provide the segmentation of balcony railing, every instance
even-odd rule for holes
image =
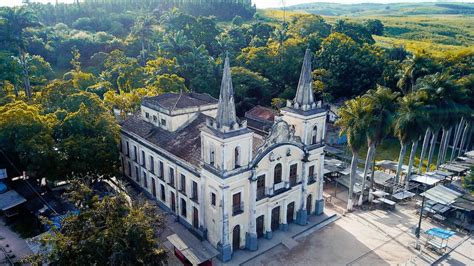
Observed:
[[[232,210],[233,216],[239,215],[240,214],[244,212],[244,202],[240,202],[240,204],[237,204],[232,206]]]
[[[285,187],[285,182],[279,182],[281,183],[274,184],[273,189],[274,191],[278,191],[278,190],[286,188]]]

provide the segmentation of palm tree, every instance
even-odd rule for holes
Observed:
[[[467,121],[463,131],[457,156],[458,156],[462,155],[464,147],[466,142],[467,136],[469,134],[470,126],[472,122],[471,121],[473,120],[473,116],[471,113],[470,121]]]
[[[406,58],[402,63],[402,67],[399,71],[397,75],[399,79],[397,83],[397,86],[401,91],[404,95],[406,95],[413,90],[417,80],[420,76],[428,71],[424,66],[424,58],[419,56],[414,55]]]
[[[367,113],[365,109],[367,105],[365,98],[359,97],[348,101],[346,101],[339,111],[339,117],[340,117],[336,123],[337,126],[341,127],[340,135],[347,135],[347,141],[352,153],[351,167],[350,172],[349,193],[348,198],[347,211],[352,211],[353,207],[353,189],[355,181],[358,159],[358,153],[360,149],[364,144],[366,137],[365,129],[361,122],[364,120]]]
[[[428,148],[429,143],[431,135],[431,129],[428,127],[426,130],[423,140],[422,148],[420,156],[420,160],[417,173],[420,174],[422,173],[423,161],[424,160],[426,151]]]
[[[139,16],[135,22],[135,23],[132,29],[132,35],[135,37],[140,39],[141,45],[141,51],[140,55],[142,60],[142,66],[144,66],[146,62],[146,54],[147,50],[150,50],[150,43],[148,40],[149,36],[153,35],[153,31],[152,29],[154,24],[156,24],[156,20],[154,16],[149,14],[144,14],[146,15]]]
[[[8,8],[2,8],[0,15],[0,19],[4,21],[4,28],[6,34],[2,34],[2,41],[13,44],[16,48],[18,52],[18,57],[22,68],[23,82],[25,93],[28,99],[31,99],[32,95],[32,91],[30,83],[28,60],[27,59],[27,53],[24,35],[24,31],[28,28],[36,27],[40,25],[36,16],[29,7],[20,7]]]
[[[164,52],[166,54],[173,55],[177,55],[181,56],[188,52],[192,49],[193,45],[192,41],[187,38],[183,31],[180,31],[176,32],[172,32],[164,36],[164,40],[163,41],[160,45],[160,51]]]
[[[375,156],[376,148],[389,133],[391,131],[394,114],[397,106],[395,101],[400,94],[392,92],[389,88],[378,86],[376,90],[370,90],[363,96],[367,101],[366,115],[363,124],[367,132],[367,140],[369,148],[368,150],[364,168],[362,186],[362,191],[365,191],[365,184],[370,164]],[[362,205],[363,193],[360,194],[358,205]],[[372,189],[373,183],[373,175],[371,176],[369,188]]]
[[[467,97],[465,91],[459,86],[452,81],[450,76],[446,73],[437,73],[432,75],[427,75],[419,80],[419,90],[424,92],[428,96],[427,103],[433,106],[432,110],[428,114],[430,123],[435,130],[431,131],[436,133],[432,140],[432,144],[435,144],[437,137],[437,133],[441,127],[442,128],[443,134],[440,145],[437,163],[436,162],[437,168],[445,160],[448,148],[449,136],[452,129],[461,118],[467,114],[470,114],[469,108],[465,104]],[[427,169],[429,169],[431,162],[431,157],[434,150],[434,145],[431,146]]]
[[[405,180],[407,184],[413,163],[414,156],[418,144],[418,140],[425,131],[426,127],[424,109],[424,103],[420,100],[420,96],[415,92],[405,95],[399,102],[400,106],[395,119],[394,128],[395,135],[398,137],[401,146],[395,179],[398,184],[402,168],[403,162],[408,144],[412,142],[412,149],[410,161],[407,173]]]

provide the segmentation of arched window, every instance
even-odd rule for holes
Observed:
[[[277,184],[282,182],[282,165],[279,163],[275,166],[274,171],[274,184]]]
[[[240,147],[236,147],[234,151],[234,162],[235,168],[237,168],[241,166],[240,159]]]
[[[215,164],[215,148],[213,144],[210,145],[209,158],[209,163],[214,166]]]
[[[312,133],[312,140],[311,144],[316,144],[317,142],[317,128],[316,124],[313,128]]]

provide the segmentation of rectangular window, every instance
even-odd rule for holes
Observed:
[[[147,112],[146,111],[145,116],[148,120],[149,118],[149,113]]]
[[[161,192],[161,199],[163,202],[167,202],[166,201],[165,186],[161,184],[160,186]]]
[[[124,147],[123,142],[121,139],[119,146],[119,150],[122,154],[123,150],[123,145]]]
[[[135,168],[135,174],[136,182],[138,182],[139,184],[140,178],[139,173],[139,169],[136,165]]]
[[[314,172],[314,165],[313,165],[309,167],[308,179],[310,183],[315,181]]]
[[[130,162],[128,162],[128,173],[129,177],[132,177],[132,167]]]
[[[130,142],[126,141],[126,154],[129,158],[130,152],[130,150],[129,143]]]
[[[170,194],[170,200],[171,210],[174,212],[176,212],[175,200],[175,196],[174,192],[171,191]]]
[[[148,188],[147,177],[146,173],[147,172],[143,171],[144,186],[146,188]]]
[[[259,200],[265,197],[265,175],[262,175],[257,177],[257,200]]]
[[[137,162],[138,160],[138,155],[137,148],[138,147],[134,146],[134,161]]]
[[[290,186],[292,186],[296,185],[297,181],[297,164],[294,164],[290,166],[290,177],[289,175]]]
[[[150,155],[149,158],[149,164],[150,162],[149,168],[150,172],[154,174],[154,157]]]
[[[232,200],[232,205],[233,215],[237,215],[243,212],[241,197],[241,192],[234,194]]]
[[[181,174],[180,179],[180,188],[181,192],[186,193],[186,180],[185,175]]]
[[[198,185],[194,180],[192,183],[192,198],[194,201],[198,201]]]
[[[162,126],[166,126],[166,120],[165,119],[161,119],[161,124]]]
[[[156,124],[157,120],[157,116],[153,115],[153,120]]]
[[[160,161],[159,164],[159,176],[162,180],[164,177],[164,166],[163,162]]]
[[[212,206],[216,206],[216,194],[212,192],[211,193],[211,204]]]
[[[214,166],[215,164],[215,151],[213,150],[211,150],[210,155],[210,164]]]
[[[146,166],[146,162],[145,151],[142,150],[141,153],[141,162],[142,166]]]
[[[155,199],[156,197],[156,183],[154,178],[151,178],[152,182],[152,194]]]
[[[187,213],[186,205],[186,201],[183,199],[181,199],[181,215],[184,217],[186,217]]]
[[[169,170],[169,184],[173,187],[175,186],[174,175],[174,169],[170,167]]]

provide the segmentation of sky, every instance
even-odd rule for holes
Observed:
[[[279,7],[282,7],[282,2],[286,2],[286,6],[294,5],[303,3],[320,2],[332,2],[348,4],[353,3],[368,3],[366,2],[375,3],[383,3],[406,2],[435,2],[438,0],[324,0],[320,1],[304,0],[251,0],[256,4],[258,8]],[[17,5],[21,4],[22,0],[0,0],[0,6],[10,6]],[[38,2],[49,3],[47,2],[55,3],[56,0],[32,0]],[[59,2],[71,2],[74,0],[59,0]],[[457,2],[470,2],[474,0],[460,0]],[[445,0],[446,3],[451,0]]]

